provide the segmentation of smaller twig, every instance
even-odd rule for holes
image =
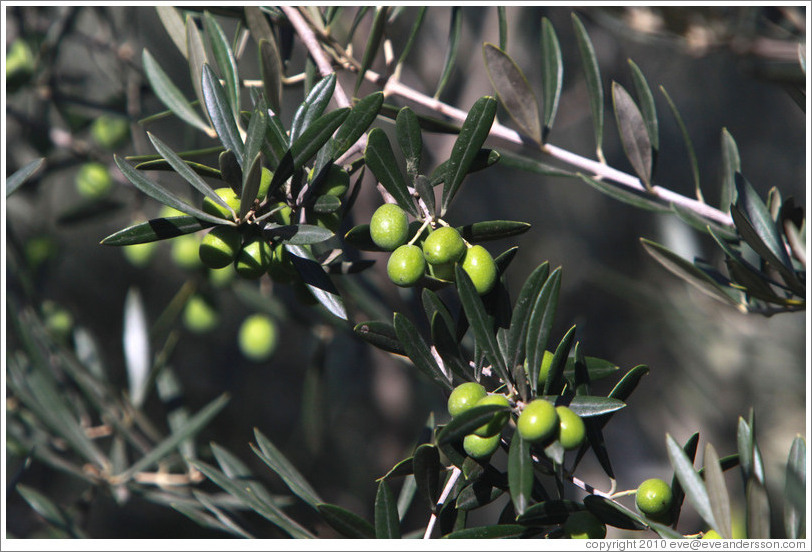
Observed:
[[[455,484],[461,474],[461,470],[454,465],[450,476],[437,503],[437,511],[443,505]],[[436,513],[432,513],[427,526],[423,539],[430,539],[433,529],[437,519]]]

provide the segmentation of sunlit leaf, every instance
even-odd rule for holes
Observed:
[[[414,216],[418,214],[413,200],[408,191],[406,183],[394,155],[390,142],[384,131],[378,128],[374,128],[369,133],[364,157],[366,164],[381,184],[394,198],[401,207]]]
[[[384,97],[382,92],[375,92],[358,101],[354,106],[350,113],[335,134],[332,144],[331,158],[336,159],[346,152],[367,130],[374,121],[382,106]]]
[[[411,322],[410,320],[400,313],[395,313],[393,319],[393,325],[399,341],[407,355],[417,368],[436,383],[450,391],[452,388],[451,382],[438,365],[425,341]]]
[[[238,129],[236,120],[231,110],[227,96],[222,86],[208,64],[204,64],[202,71],[202,91],[207,111],[220,140],[225,148],[234,152],[241,167],[244,165],[243,156],[244,146]]]
[[[704,479],[712,512],[717,524],[714,528],[724,538],[731,538],[731,520],[730,503],[728,493],[718,455],[712,445],[708,443],[705,448],[704,463]]]
[[[252,450],[282,479],[291,491],[314,509],[323,501],[302,475],[274,444],[255,427],[254,434],[259,449],[252,445]]]
[[[722,177],[719,207],[724,212],[729,214],[731,205],[735,200],[735,175],[741,171],[741,163],[737,145],[731,133],[726,128],[722,128]]]
[[[462,32],[462,19],[463,11],[461,6],[451,6],[451,18],[449,26],[449,32],[448,45],[446,50],[446,54],[440,79],[433,98],[439,98],[448,83],[456,61],[460,39]]]
[[[383,39],[389,6],[378,6],[376,9],[372,24],[369,32],[358,72],[354,89],[356,95],[364,79],[366,72],[372,64],[378,52]]]
[[[784,526],[788,538],[795,539],[806,538],[806,502],[804,492],[806,488],[806,448],[803,436],[797,435],[793,441],[787,460],[784,493]]]
[[[401,538],[400,526],[395,496],[386,480],[381,480],[378,485],[374,507],[375,513],[375,536],[379,539],[397,539]]]
[[[226,85],[226,89],[234,115],[238,116],[240,108],[240,86],[236,62],[228,40],[225,35],[222,29],[210,12],[206,11],[203,17],[204,28],[218,68],[223,76]]]
[[[188,58],[188,51],[186,43],[186,33],[185,24],[178,9],[169,5],[155,6],[156,12],[167,33],[184,58]]]
[[[545,142],[552,128],[557,111],[563,83],[563,65],[560,45],[551,22],[546,17],[542,19],[541,42],[542,86],[544,92],[542,97],[544,126],[542,138]]]
[[[671,435],[667,435],[667,450],[669,458],[686,496],[691,504],[704,521],[712,527],[719,527],[715,519],[708,494],[704,483],[695,470],[692,463]]]
[[[532,139],[539,145],[542,140],[542,130],[538,102],[529,83],[519,67],[506,52],[489,43],[485,43],[482,48],[489,79],[500,101],[508,113],[523,133]]]
[[[323,114],[334,92],[337,80],[335,73],[330,73],[315,84],[295,113],[290,129],[290,140],[292,144],[309,128],[310,124]]]
[[[770,539],[770,506],[767,491],[762,483],[755,479],[751,479],[747,482],[746,491],[746,517],[747,539]]]
[[[651,185],[652,163],[652,147],[645,121],[638,107],[627,91],[618,82],[612,82],[612,94],[616,120],[623,149],[634,170],[648,189]]]
[[[347,320],[347,314],[344,302],[335,286],[320,264],[316,261],[311,252],[304,246],[289,244],[284,245],[290,254],[290,258],[305,284],[316,299],[331,313],[340,319]]]
[[[213,136],[213,131],[194,109],[189,102],[169,78],[148,50],[145,48],[142,55],[142,63],[146,77],[156,95],[164,104],[170,110],[183,121]]]
[[[602,152],[602,144],[604,120],[604,100],[603,87],[596,55],[591,41],[579,17],[573,11],[572,18],[580,55],[584,69],[586,84],[589,95],[589,101],[592,114],[596,148],[598,152]]]
[[[704,202],[704,197],[700,185],[700,176],[698,162],[694,146],[684,122],[675,104],[663,86],[659,86],[661,91],[665,97],[672,112],[679,126],[688,155],[695,187],[695,195],[700,202]]]

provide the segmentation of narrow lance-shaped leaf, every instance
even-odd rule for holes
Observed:
[[[378,485],[374,507],[375,511],[375,536],[379,539],[398,539],[401,537],[399,520],[396,500],[394,494],[386,480],[381,480]]]
[[[294,115],[290,130],[290,140],[292,144],[309,128],[310,124],[323,114],[334,92],[336,84],[336,73],[330,73],[314,85]]]
[[[784,493],[784,526],[788,538],[798,539],[806,537],[806,503],[804,491],[806,487],[806,451],[805,442],[802,436],[798,435],[793,441],[787,460]]]
[[[323,520],[342,535],[351,538],[375,538],[375,528],[369,522],[357,515],[347,510],[335,505],[329,504],[319,504],[319,512]]]
[[[240,109],[240,86],[235,58],[224,32],[210,12],[206,11],[203,18],[204,26],[217,66],[222,74],[226,84],[226,91],[228,95],[234,116],[238,118]]]
[[[262,165],[261,154],[257,153],[250,164],[243,173],[243,178],[242,191],[240,201],[240,218],[243,219],[252,207],[257,195],[261,182]]]
[[[647,189],[651,189],[652,151],[651,143],[642,114],[632,98],[620,84],[612,82],[612,91],[615,114],[622,145],[625,153],[633,168]]]
[[[505,412],[510,410],[509,406],[498,404],[485,404],[487,405],[476,406],[454,417],[437,435],[437,445],[441,447],[450,443],[461,440],[467,435],[493,418],[493,415],[498,412]]]
[[[546,349],[556,312],[561,280],[561,267],[554,270],[547,279],[541,289],[533,306],[528,323],[526,339],[526,359],[531,388],[535,394],[538,387],[538,380],[543,354]]]
[[[697,198],[700,202],[704,202],[704,197],[700,185],[700,176],[698,162],[694,147],[686,126],[675,104],[663,86],[660,86],[660,90],[665,97],[672,112],[679,126],[688,154],[695,187],[695,193]]]
[[[367,130],[374,121],[378,114],[382,106],[384,97],[382,92],[375,92],[358,101],[352,109],[350,113],[335,134],[332,144],[331,153],[331,158],[336,159],[346,152]]]
[[[408,191],[406,183],[398,165],[388,138],[382,129],[374,128],[369,132],[365,154],[365,160],[366,164],[381,184],[395,199],[400,206],[414,216],[418,214],[411,196]]]
[[[530,453],[530,444],[522,438],[518,431],[513,434],[508,453],[508,480],[512,502],[517,516],[522,516],[530,504],[534,478],[533,462]]]
[[[717,527],[718,523],[716,522],[705,485],[701,478],[695,470],[692,463],[678,444],[671,435],[667,435],[667,448],[668,456],[687,498],[702,519],[712,527]]]
[[[176,172],[197,190],[214,201],[221,206],[233,212],[233,210],[208,184],[173,151],[165,143],[155,136],[148,132],[147,134],[154,147]]]
[[[40,158],[30,162],[16,171],[6,179],[6,197],[8,197],[27,181],[43,164],[46,158]]]
[[[163,204],[174,208],[189,215],[202,220],[216,224],[226,224],[230,222],[223,219],[209,214],[184,202],[174,194],[148,179],[125,161],[117,156],[114,159],[117,165],[124,175],[129,180],[140,190],[149,196]]]
[[[599,67],[592,43],[580,19],[576,14],[572,13],[573,25],[584,70],[590,105],[593,118],[593,126],[595,137],[596,149],[599,158],[603,159],[602,144],[604,120],[604,96]]]
[[[312,254],[303,246],[285,244],[286,248],[291,255],[291,260],[308,288],[315,298],[331,313],[341,319],[347,320],[347,314],[344,302],[335,286],[320,264],[314,259]]]
[[[143,403],[148,389],[146,385],[150,367],[150,347],[145,308],[140,293],[137,288],[131,288],[128,292],[125,300],[123,334],[122,339],[130,393],[132,404],[138,409]]]
[[[552,129],[560,98],[563,82],[563,64],[560,46],[551,22],[546,17],[542,19],[541,49],[543,100],[543,121],[544,125],[542,138],[545,142],[550,131]]]
[[[584,503],[588,510],[605,523],[619,528],[631,530],[641,530],[646,528],[647,524],[641,516],[618,503],[605,497],[597,495],[590,495],[584,498]]]
[[[455,264],[455,273],[457,288],[464,311],[474,333],[477,345],[482,349],[488,362],[492,365],[496,373],[504,382],[509,384],[512,380],[494,334],[493,319],[487,315],[484,305],[468,275],[459,264]]]
[[[627,60],[631,70],[632,81],[634,89],[645,124],[655,157],[659,149],[659,126],[655,103],[653,95],[645,77],[636,63],[632,59]]]
[[[186,35],[185,24],[178,9],[169,5],[155,6],[156,12],[167,33],[184,58],[188,58],[188,51],[186,43]]]
[[[737,145],[733,137],[727,129],[723,127],[722,134],[722,178],[720,196],[720,210],[729,214],[731,205],[735,200],[735,174],[741,171],[741,165],[739,153]]]
[[[508,360],[509,368],[518,365],[525,356],[527,330],[533,306],[541,289],[549,274],[549,262],[544,262],[535,269],[527,278],[514,305],[509,328],[508,341]]]
[[[186,38],[190,76],[196,98],[201,106],[206,106],[205,96],[204,98],[202,81],[203,73],[203,66],[209,62],[207,52],[200,32],[197,26],[195,19],[192,15],[187,13],[186,18]],[[208,111],[205,116],[209,116]]]
[[[213,225],[193,217],[184,215],[185,216],[152,219],[120,230],[101,240],[100,244],[112,246],[125,246],[168,239],[182,235],[197,232]],[[225,220],[223,223],[229,224]]]
[[[489,79],[500,101],[513,120],[522,132],[538,144],[542,142],[542,132],[538,102],[532,89],[523,73],[516,63],[503,51],[492,44],[484,43],[483,50],[485,64]]]
[[[639,191],[620,186],[604,180],[595,179],[578,172],[577,177],[597,190],[617,200],[642,209],[665,213],[671,211],[658,197]]]
[[[712,445],[708,443],[705,448],[704,463],[704,479],[712,511],[717,524],[714,528],[723,538],[727,539],[731,538],[731,517],[729,497],[718,455]]]
[[[417,15],[410,31],[408,38],[399,58],[397,63],[397,67],[401,67],[410,52],[421,27],[428,7],[426,6],[421,6],[418,11]]]
[[[475,102],[469,112],[452,149],[446,170],[442,202],[442,212],[445,213],[451,201],[459,189],[473,162],[487,138],[495,116],[497,104],[494,98],[485,96]]]
[[[406,353],[418,369],[449,392],[452,388],[450,380],[439,367],[424,339],[418,332],[410,320],[400,313],[395,313],[393,319],[393,323],[398,339]]]
[[[251,114],[247,128],[243,153],[243,158],[248,162],[252,162],[261,151],[264,144],[268,121],[268,116],[265,110],[266,105],[264,101],[260,101],[255,109]],[[243,173],[242,189],[245,190],[245,182],[249,168],[245,167]]]
[[[412,182],[418,174],[422,153],[422,134],[417,117],[412,109],[407,106],[401,109],[398,114],[396,120],[396,132],[399,145],[406,161],[406,172]]]
[[[255,427],[254,433],[259,449],[252,447],[254,451],[276,474],[280,476],[290,490],[314,509],[323,501],[302,475],[272,442]]]
[[[372,64],[378,52],[384,35],[386,20],[389,8],[388,6],[379,6],[376,10],[364,50],[354,89],[356,95],[364,79],[366,72]]]
[[[413,471],[418,492],[422,495],[431,511],[435,511],[440,492],[439,485],[441,467],[439,452],[436,446],[429,444],[421,444],[415,451],[412,461]]]
[[[275,41],[263,39],[259,41],[259,52],[261,77],[266,98],[270,107],[277,116],[281,110],[282,81],[283,71],[283,67]]]
[[[142,55],[142,63],[146,77],[155,93],[168,109],[185,122],[213,136],[214,132],[209,126],[198,114],[158,64],[148,50],[145,48]]]
[[[746,489],[746,516],[747,539],[770,539],[770,509],[769,500],[766,489],[762,483],[755,479],[751,479],[747,482]]]
[[[74,523],[60,507],[50,500],[47,496],[28,486],[23,484],[18,484],[15,489],[31,507],[38,514],[49,524],[54,528],[61,531],[65,531],[70,536],[76,538],[88,538],[79,527],[76,527]]]
[[[561,340],[553,356],[544,386],[544,393],[557,396],[563,391],[565,382],[563,374],[575,337],[577,326],[572,326]],[[537,351],[543,359],[544,349]],[[554,316],[554,307],[551,315]]]
[[[451,9],[451,18],[449,28],[449,37],[445,60],[438,85],[433,98],[439,98],[441,94],[448,82],[456,61],[460,38],[462,31],[462,10],[461,6],[453,6]]]
[[[236,121],[230,107],[228,99],[219,81],[208,64],[204,64],[202,74],[202,87],[205,104],[211,120],[220,140],[225,148],[234,152],[241,167],[244,163],[243,156],[244,145],[240,136]]]

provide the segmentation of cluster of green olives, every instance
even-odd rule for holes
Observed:
[[[441,226],[426,234],[422,232],[423,226],[418,223],[409,223],[406,212],[396,204],[387,203],[377,208],[370,221],[370,237],[375,244],[382,249],[392,252],[387,263],[387,272],[391,281],[400,287],[410,287],[416,285],[427,272],[435,278],[454,282],[454,265],[458,263],[471,279],[477,292],[482,295],[491,291],[496,283],[498,274],[495,262],[489,252],[480,245],[469,246],[454,227]],[[422,242],[420,246],[414,244],[418,240]]]
[[[580,447],[586,437],[585,425],[581,417],[566,406],[556,406],[544,399],[536,399],[524,406],[516,422],[517,431],[523,439],[531,443],[549,443],[557,439],[561,446],[566,450],[572,450]],[[498,411],[484,424],[463,439],[463,447],[467,455],[477,459],[485,459],[491,456],[499,446],[502,430],[510,418],[510,410]],[[449,396],[447,408],[452,417],[457,416],[476,406],[493,404],[512,408],[510,400],[505,395],[498,393],[488,393],[481,384],[474,382],[466,382],[456,387]]]

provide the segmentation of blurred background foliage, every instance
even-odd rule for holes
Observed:
[[[57,309],[94,338],[108,381],[121,390],[128,388],[122,337],[127,291],[139,289],[150,326],[175,296],[201,287],[211,291],[216,310],[215,328],[199,334],[184,325],[182,316],[172,321],[173,348],[168,360],[182,388],[184,405],[195,412],[226,391],[232,400],[200,434],[200,457],[209,460],[208,443],[214,441],[243,460],[277,492],[285,489],[248,448],[255,426],[277,444],[324,498],[370,518],[377,478],[407,454],[430,412],[443,413],[445,397],[406,363],[365,344],[298,302],[294,291],[283,286],[212,285],[204,272],[177,265],[170,243],[160,243],[146,263],[134,263],[118,248],[99,246],[99,240],[131,222],[157,216],[160,206],[136,191],[116,169],[111,155],[152,153],[139,119],[165,109],[146,84],[139,62],[147,45],[170,76],[187,75],[186,63],[171,42],[152,7],[11,6],[6,8],[7,88],[6,176],[40,156],[47,160],[32,180],[6,201],[8,317],[32,313],[55,325],[58,339],[71,339],[48,314]],[[644,362],[652,371],[627,407],[605,431],[621,488],[632,488],[648,477],[669,477],[664,432],[683,442],[696,430],[723,455],[736,452],[736,420],[754,407],[769,481],[781,487],[786,454],[796,433],[806,434],[805,312],[766,317],[741,314],[701,294],[661,268],[641,249],[638,237],[649,237],[689,257],[718,255],[713,243],[673,218],[641,211],[603,196],[576,181],[539,176],[499,167],[471,175],[448,218],[453,225],[488,219],[528,220],[533,228],[517,240],[519,252],[508,275],[508,287],[514,294],[532,269],[545,260],[564,269],[555,336],[576,323],[587,354],[612,360],[624,370]],[[664,84],[680,111],[696,148],[703,180],[717,182],[721,171],[721,128],[726,127],[737,140],[744,173],[763,198],[772,185],[806,205],[805,116],[784,88],[801,80],[793,38],[804,31],[803,9],[753,6],[693,8],[578,8],[595,46],[604,80],[631,86],[627,60],[633,58],[653,87]],[[76,506],[83,531],[91,537],[221,537],[136,494],[114,506],[114,497],[8,447],[8,478],[46,493],[58,504]],[[509,51],[536,89],[541,78],[534,66],[542,17],[548,17],[557,30],[564,61],[564,86],[553,144],[590,157],[594,146],[585,84],[570,23],[570,8],[508,7]],[[464,8],[460,58],[441,100],[464,109],[492,90],[479,53],[482,41],[498,42],[494,8]],[[450,9],[432,7],[401,80],[418,90],[431,91],[440,76],[448,35]],[[387,284],[382,255],[368,254],[379,261],[365,278],[345,277],[340,286],[353,298],[353,287],[362,286],[376,302],[349,302],[356,321],[414,312],[416,295]],[[679,129],[671,117],[661,118],[658,175],[663,185],[688,196],[694,191]],[[271,359],[256,363],[240,353],[237,331],[244,317],[264,311],[276,319],[280,343]],[[8,537],[43,537],[51,534],[18,493],[8,493]],[[146,125],[151,132],[188,150],[207,145],[200,134],[169,117]],[[107,169],[112,181],[97,183],[103,197],[88,198],[77,179],[91,161]],[[607,117],[604,150],[609,165],[629,171],[612,119]],[[351,216],[356,224],[366,222],[381,199],[367,180]],[[448,156],[454,137],[424,134],[427,167]],[[244,78],[260,78],[255,48],[249,47],[239,62]],[[301,99],[301,84],[285,87],[283,113],[288,120]],[[166,420],[167,407],[153,393],[143,407],[150,420]],[[601,469],[587,457],[582,478],[605,489]],[[106,137],[93,123],[104,116],[114,119]],[[22,346],[8,325],[8,356]],[[406,524],[425,525],[426,513],[413,510]],[[301,67],[305,51],[296,44],[290,66]],[[188,78],[174,77],[189,98],[194,95]],[[227,33],[234,33],[234,19],[220,19]],[[256,536],[278,536],[271,531],[258,524]],[[339,22],[349,27],[353,10],[348,9]],[[412,20],[400,18],[404,37]],[[391,35],[397,52],[399,45],[397,26]],[[7,411],[16,406],[7,391]]]

